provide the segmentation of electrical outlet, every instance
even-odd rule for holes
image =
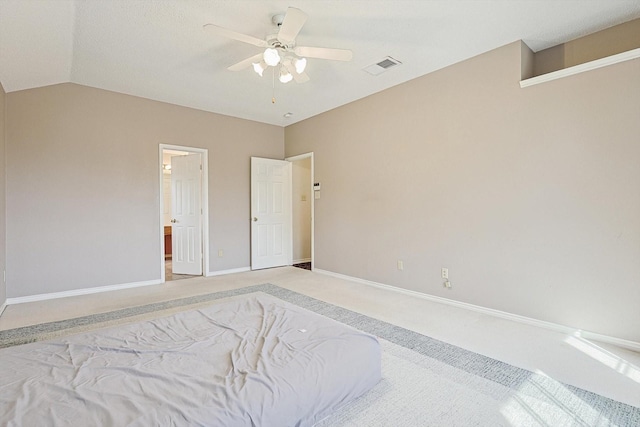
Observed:
[[[222,249],[218,251],[218,257],[223,257],[224,255],[224,249],[223,251]]]
[[[444,279],[448,279],[448,268],[442,268],[441,271],[441,277]]]
[[[399,260],[397,262],[397,269],[399,270],[403,270],[404,266],[403,265],[403,261]]]

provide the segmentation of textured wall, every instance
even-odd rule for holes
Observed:
[[[640,342],[640,191],[640,60],[634,60],[521,90],[521,54],[526,51],[519,41],[285,128],[286,156],[314,151],[315,180],[322,182],[322,197],[315,205],[315,263],[317,268]],[[443,289],[440,268],[448,267],[452,290]],[[397,260],[404,260],[404,271],[396,269]]]
[[[250,156],[283,158],[283,128],[71,84],[63,84],[7,94],[6,138],[7,154],[7,297],[14,297],[160,279],[161,272],[160,251],[160,225],[159,144],[172,144],[209,149],[209,173],[210,271],[249,267],[250,247],[249,220]],[[224,249],[224,257],[217,258],[218,249]]]

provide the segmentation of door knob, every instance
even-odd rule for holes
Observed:
[[[256,222],[258,221],[258,218],[257,217],[253,217],[253,221]]]
[[[172,223],[176,223],[179,222],[175,219],[172,219],[171,222]]]

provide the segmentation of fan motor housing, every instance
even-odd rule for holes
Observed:
[[[280,27],[282,24],[284,20],[285,15],[283,14],[277,14],[272,16],[272,23],[278,27]]]
[[[278,49],[286,50],[290,50],[294,48],[295,46],[295,42],[293,42],[289,44],[284,44],[277,38],[278,34],[271,34],[267,36],[266,40],[270,47]]]

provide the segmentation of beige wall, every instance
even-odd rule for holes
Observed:
[[[3,276],[0,276],[0,307],[6,302],[6,286],[4,279],[4,274],[6,263],[6,198],[5,185],[6,181],[5,174],[5,91],[0,83],[0,272]]]
[[[250,156],[283,158],[283,129],[277,127],[72,84],[61,84],[42,88],[9,93],[6,98],[7,203],[7,295],[14,297],[160,279],[160,225],[159,144],[172,144],[209,149],[209,171],[210,271],[248,267],[250,254],[249,218]],[[224,257],[217,258],[218,249],[224,249]]]
[[[640,183],[640,60],[634,60],[524,89],[520,89],[522,45],[519,41],[285,128],[285,150],[287,156],[314,151],[315,180],[322,182],[322,197],[315,205],[315,263],[317,268],[434,295],[640,342]],[[443,289],[440,268],[448,267],[452,290]],[[404,271],[396,269],[397,260],[404,260]]]
[[[311,258],[311,198],[313,197],[311,193],[311,157],[292,162],[292,175],[293,179],[292,192],[293,244],[293,261],[306,260]]]
[[[556,46],[535,53],[535,76],[570,67],[635,49],[640,48],[640,19],[636,19]]]

